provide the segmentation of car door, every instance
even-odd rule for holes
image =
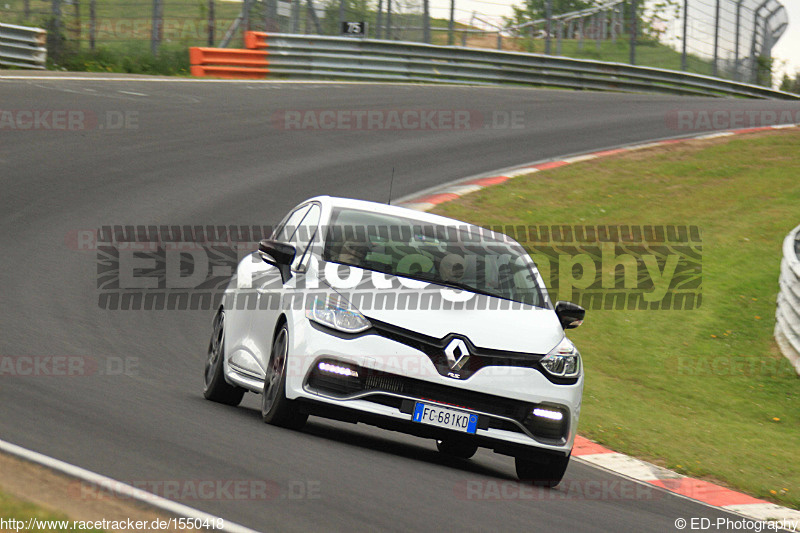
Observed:
[[[277,268],[265,263],[263,267],[259,266],[259,275],[254,278],[254,285],[257,295],[257,309],[253,312],[249,335],[263,371],[269,359],[276,323],[281,314],[293,308],[304,314],[304,308],[298,309],[290,304],[296,296],[302,300],[302,293],[295,288],[304,286],[304,270],[302,266],[306,259],[306,254],[312,242],[318,238],[317,233],[322,206],[315,202],[300,207],[289,216],[285,224],[278,228],[273,238],[277,241],[292,244],[297,251],[291,267],[292,277],[284,282]]]

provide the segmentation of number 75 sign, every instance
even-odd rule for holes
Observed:
[[[362,22],[342,22],[341,33],[344,35],[349,35],[366,36],[366,22],[360,21]]]

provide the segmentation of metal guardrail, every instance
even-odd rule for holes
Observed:
[[[47,55],[46,42],[46,31],[40,28],[27,27],[0,23],[0,65],[18,68],[45,69]]]
[[[482,85],[499,84],[531,85],[577,89],[588,89],[712,96],[740,96],[758,98],[800,99],[798,95],[712,77],[663,69],[634,66],[624,64],[531,54],[404,42],[337,37],[257,33],[268,53],[269,74],[292,78],[315,79],[339,79],[373,81],[395,81]]]
[[[797,226],[785,239],[783,245],[783,256],[779,281],[780,289],[777,300],[776,321],[774,336],[781,351],[792,363],[796,371],[800,375],[800,226]]]

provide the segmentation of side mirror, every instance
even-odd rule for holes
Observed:
[[[263,261],[278,268],[281,274],[284,284],[291,276],[291,265],[294,260],[296,254],[296,250],[294,246],[290,244],[278,242],[273,240],[266,239],[259,242],[258,252]]]
[[[578,305],[571,302],[563,301],[557,301],[555,307],[555,312],[559,319],[563,329],[571,329],[576,328],[582,324],[585,316],[585,309]]]

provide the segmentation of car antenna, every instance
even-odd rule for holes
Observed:
[[[394,171],[394,167],[392,167],[392,170],[390,182],[389,198],[387,204],[387,205],[391,205],[392,193],[393,185]]]

